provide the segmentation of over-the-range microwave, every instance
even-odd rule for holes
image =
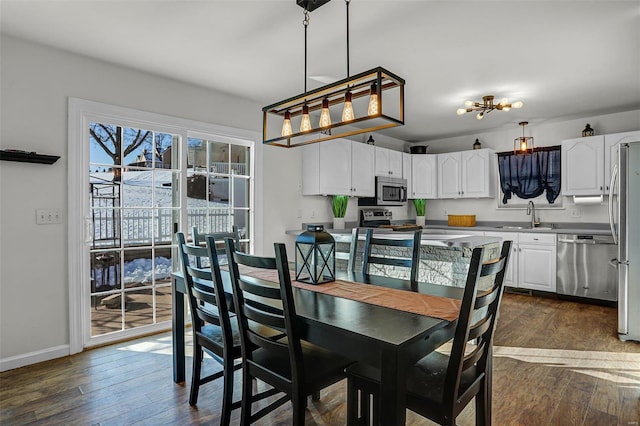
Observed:
[[[407,181],[406,179],[383,176],[375,176],[375,197],[362,197],[358,199],[358,206],[397,206],[404,205],[407,200]]]

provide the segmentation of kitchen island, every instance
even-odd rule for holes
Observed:
[[[447,235],[432,233],[425,229],[422,235],[420,253],[420,263],[417,281],[456,287],[464,287],[471,257],[474,248],[482,246],[485,248],[485,260],[495,259],[499,257],[501,245],[501,239],[497,237],[489,237],[473,235]],[[381,268],[377,273],[390,277],[408,279],[408,272],[405,268],[383,265],[375,267]],[[360,235],[356,258],[356,269],[362,264],[362,253],[364,245],[364,234],[367,228],[360,228]],[[375,234],[381,234],[386,238],[406,238],[407,234],[387,229],[375,228]],[[339,230],[326,229],[331,235],[342,235],[351,233],[351,229]],[[346,261],[336,260],[336,269],[346,269]],[[299,235],[304,230],[289,230],[285,232],[290,235]],[[405,249],[408,253],[402,254],[410,258],[409,249]],[[394,252],[400,249],[393,248]],[[339,246],[345,243],[338,243]]]

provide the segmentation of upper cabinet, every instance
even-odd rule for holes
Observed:
[[[489,149],[474,150],[442,154],[437,155],[438,171],[437,180],[438,198],[489,198],[494,196],[494,152]]]
[[[623,142],[640,139],[640,131],[628,132],[571,139],[562,142],[562,195],[594,195],[609,194],[610,188],[611,173],[617,161],[619,144]]]
[[[409,194],[411,194],[412,188],[412,154],[402,152],[402,178],[407,180],[407,189]]]
[[[379,147],[375,147],[375,176],[387,176],[401,178],[403,173],[403,159],[402,152]]]
[[[411,156],[411,185],[408,185],[409,199],[421,198],[428,199],[434,199],[438,198],[438,172],[437,163],[438,155],[434,154],[406,154]]]
[[[329,141],[302,146],[302,195],[336,195],[365,196],[370,197],[375,195],[374,165],[375,159],[375,154],[373,146],[344,139],[337,139]]]

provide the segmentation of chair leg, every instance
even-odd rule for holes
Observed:
[[[487,384],[486,379],[482,385],[480,390],[476,396],[475,400],[476,416],[476,426],[487,426],[491,424],[491,411],[488,406],[490,399],[487,394]]]
[[[201,371],[203,356],[203,350],[201,346],[194,342],[192,374],[191,388],[189,400],[189,404],[193,406],[197,404],[200,383]]]
[[[252,402],[253,378],[249,375],[248,370],[244,364],[243,366],[242,390],[241,411],[241,420],[240,424],[243,426],[249,426],[251,422],[251,416]]]
[[[293,426],[304,426],[305,422],[306,402],[307,398],[305,394],[305,396],[297,395],[294,393],[291,399],[293,411],[293,423],[292,421]]]
[[[358,390],[355,385],[354,381],[351,377],[347,377],[347,426],[354,426],[357,424],[358,416]]]
[[[221,419],[220,424],[223,425],[229,425],[232,408],[233,398],[234,365],[233,363],[233,359],[225,359],[223,367],[224,374],[223,375],[223,394]]]

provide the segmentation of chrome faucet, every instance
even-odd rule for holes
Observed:
[[[533,202],[534,201],[529,201],[528,204],[526,212],[527,215],[531,215],[531,228],[533,228],[539,225],[540,225],[540,221],[536,218],[535,211],[535,206]]]

